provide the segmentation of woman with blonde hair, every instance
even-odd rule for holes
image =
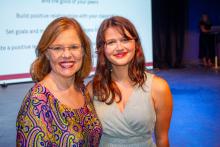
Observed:
[[[86,91],[83,81],[88,75],[91,69],[91,64],[90,41],[89,39],[78,22],[72,18],[62,17],[56,19],[50,23],[44,32],[36,49],[37,57],[31,67],[31,73],[33,81],[36,82],[33,87],[29,90],[24,99],[17,117],[16,128],[17,126],[17,138],[16,140],[17,146],[37,146],[35,147],[42,146],[64,147],[81,146],[85,147],[92,146],[98,146],[102,130],[100,123],[95,112],[94,107],[89,96]]]

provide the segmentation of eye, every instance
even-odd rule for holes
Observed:
[[[53,47],[50,48],[56,51],[59,51],[63,49],[61,46],[55,46]]]
[[[80,49],[80,46],[78,45],[72,45],[68,48],[72,50]]]
[[[110,40],[106,42],[106,45],[111,45],[109,46],[116,44],[118,42],[115,40]]]
[[[131,40],[127,38],[123,38],[119,41],[123,43],[127,43]]]

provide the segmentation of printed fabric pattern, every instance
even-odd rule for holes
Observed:
[[[17,117],[16,125],[17,131],[17,137],[16,142],[17,146],[22,147],[94,147],[98,146],[100,139],[102,131],[101,123],[98,119],[94,109],[94,107],[89,97],[90,96],[85,95],[84,89],[81,90],[85,98],[85,105],[81,108],[77,109],[73,109],[66,106],[60,103],[47,88],[39,84],[35,84],[29,91],[25,97]]]

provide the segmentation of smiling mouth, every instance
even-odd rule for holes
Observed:
[[[121,52],[113,55],[116,56],[114,57],[120,58],[124,57],[127,53],[128,52]]]
[[[65,62],[60,62],[59,65],[63,68],[72,68],[74,66],[75,62],[73,61],[63,61]]]

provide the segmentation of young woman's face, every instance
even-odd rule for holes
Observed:
[[[83,50],[80,39],[79,38],[75,30],[73,29],[70,29],[63,31],[55,40],[50,46],[47,50],[47,51],[46,55],[50,63],[51,67],[51,72],[58,76],[69,78],[69,77],[73,77],[74,75],[81,67],[83,59]]]
[[[111,62],[112,66],[126,66],[130,63],[133,58],[135,54],[135,40],[133,39],[127,39],[126,37],[119,33],[119,32],[116,28],[112,27],[109,27],[105,32],[105,50],[104,48],[106,58]],[[130,38],[132,38],[132,36],[127,32],[129,31],[125,31],[126,35]]]

